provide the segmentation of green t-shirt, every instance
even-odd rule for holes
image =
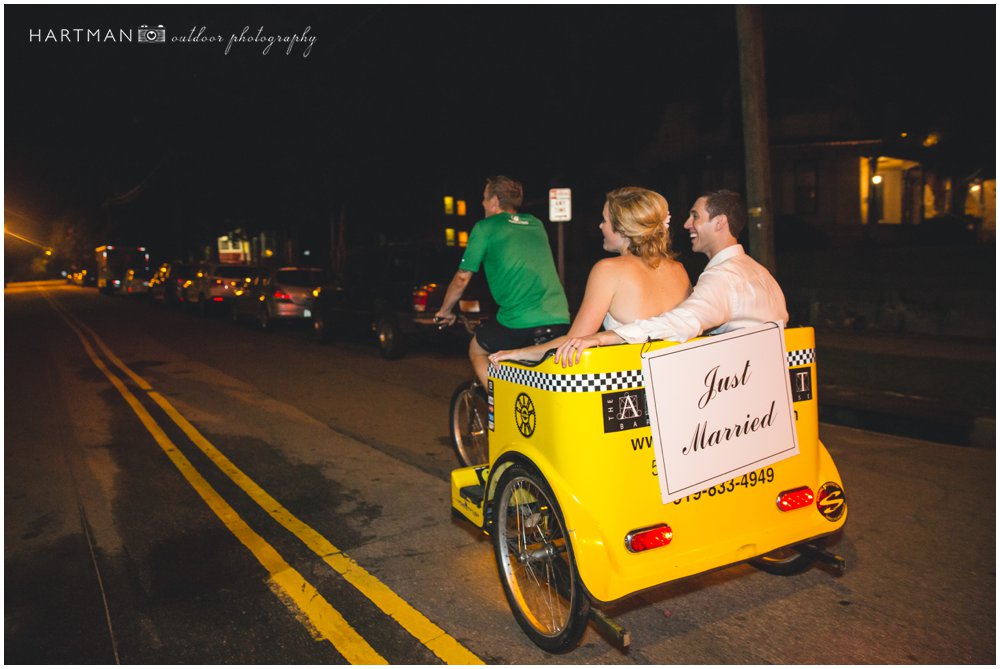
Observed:
[[[499,306],[497,318],[501,325],[510,328],[531,328],[545,325],[566,324],[570,322],[567,300],[558,276],[544,227],[540,220],[529,214],[500,213],[482,220],[475,224],[470,234],[467,248],[460,264],[460,270],[476,272],[483,266],[492,295]]]

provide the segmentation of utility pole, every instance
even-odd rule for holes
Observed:
[[[773,274],[776,269],[774,238],[774,221],[771,190],[771,170],[769,153],[766,91],[764,71],[764,52],[761,10],[759,6],[737,5],[736,10],[740,71],[747,195],[749,245],[754,257]]]

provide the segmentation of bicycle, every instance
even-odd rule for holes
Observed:
[[[476,378],[463,382],[455,389],[449,404],[449,435],[452,446],[460,463],[465,467],[488,462],[488,401],[486,391]],[[471,336],[475,336],[475,330],[480,321],[470,319],[463,313],[457,313],[456,319]],[[434,321],[440,331],[450,326],[436,317]]]
[[[488,439],[490,411],[488,394],[476,378],[462,383],[453,392],[449,407],[449,435],[458,460],[464,467],[485,464],[489,461],[489,448]],[[563,334],[565,329],[558,326],[541,326],[532,333],[533,344],[545,342]],[[475,328],[479,322],[474,323],[464,314],[459,313],[456,317],[471,335],[475,336]],[[444,323],[439,323],[439,327],[445,327]]]

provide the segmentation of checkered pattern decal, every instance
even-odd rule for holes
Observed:
[[[499,368],[491,367],[491,376],[497,379],[550,392],[604,392],[643,387],[642,369],[596,374],[548,374],[514,367],[502,364]],[[796,367],[813,363],[815,359],[815,349],[805,349],[788,352],[789,367]]]
[[[811,364],[815,362],[815,349],[800,349],[802,350],[790,351],[787,353],[788,361],[789,368]]]
[[[547,391],[558,392],[602,392],[640,387],[644,384],[641,370],[630,370],[617,372],[596,374],[548,374],[501,365],[499,371],[492,369],[494,378]]]

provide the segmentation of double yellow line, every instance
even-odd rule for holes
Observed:
[[[450,664],[483,664],[481,660],[331,543],[318,532],[299,519],[244,473],[212,444],[161,395],[146,381],[127,366],[107,347],[99,336],[44,290],[40,289],[45,298],[79,338],[89,358],[120,393],[161,448],[189,483],[231,532],[241,541],[268,572],[270,587],[284,603],[295,608],[316,638],[328,640],[346,660],[353,664],[387,664],[386,660],[361,636],[327,600],[262,537],[253,530],[194,467],[125,384],[105,363],[93,348],[95,344],[107,359],[163,410],[194,444],[225,474],[276,521],[295,536],[334,570],[444,662]]]

